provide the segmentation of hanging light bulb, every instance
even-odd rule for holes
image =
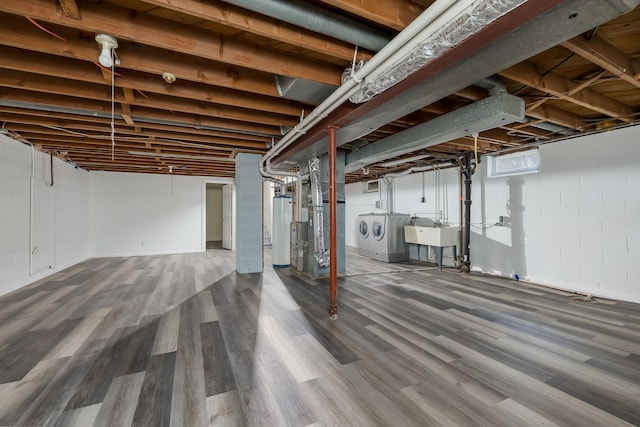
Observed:
[[[101,49],[101,53],[99,57],[99,63],[103,66],[107,68],[110,68],[113,64],[113,62],[111,56],[111,49],[105,47]]]
[[[103,67],[109,68],[113,66],[114,62],[114,57],[116,58],[115,62],[118,66],[119,62],[115,53],[115,50],[118,46],[117,40],[113,37],[109,35],[105,34],[97,34],[95,38],[96,42],[101,46],[101,52],[99,58],[99,62]]]

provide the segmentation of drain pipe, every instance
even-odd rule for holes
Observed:
[[[330,241],[329,258],[330,276],[329,315],[331,320],[337,320],[338,316],[337,301],[337,206],[337,162],[336,127],[332,126],[328,128],[329,140],[329,151],[328,155],[329,159],[329,202],[330,218],[329,225]]]
[[[279,154],[307,131],[345,102],[360,89],[360,82],[379,73],[406,55],[419,45],[423,37],[418,36],[423,32],[429,30],[434,21],[442,21],[446,19],[450,19],[473,2],[472,0],[437,0],[382,49],[367,62],[361,69],[357,71],[338,88],[297,125],[292,128],[286,135],[262,157],[265,163]]]
[[[470,236],[471,214],[471,192],[472,176],[475,172],[476,164],[472,164],[473,152],[465,152],[462,158],[462,161],[464,168],[462,172],[465,178],[464,182],[465,186],[465,198],[464,203],[465,207],[464,224],[463,262],[462,260],[461,272],[470,273]]]
[[[458,158],[458,164],[460,169],[459,180],[459,228],[460,226],[459,240],[458,244],[460,249],[458,252],[457,266],[461,268],[462,264],[463,257],[460,253],[463,252],[464,239],[463,229],[463,217],[464,213],[463,204],[464,199],[463,192],[463,170],[464,166]]]

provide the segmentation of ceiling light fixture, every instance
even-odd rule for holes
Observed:
[[[99,58],[99,63],[103,66],[107,68],[111,68],[115,62],[115,65],[120,65],[120,61],[116,54],[115,50],[118,46],[117,40],[112,36],[105,34],[100,33],[96,35],[95,39],[101,48],[101,52]]]
[[[164,72],[162,75],[162,77],[166,83],[170,84],[175,82],[176,81],[176,77],[175,74],[168,72]]]
[[[112,161],[115,159],[115,74],[114,69],[115,65],[120,65],[120,61],[115,52],[115,50],[118,46],[117,40],[113,37],[109,35],[100,33],[96,35],[95,39],[101,48],[101,53],[99,57],[99,61],[101,65],[107,68],[111,68],[111,123]]]

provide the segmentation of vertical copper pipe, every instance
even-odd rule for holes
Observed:
[[[335,321],[338,317],[337,310],[337,182],[337,177],[336,158],[337,154],[336,131],[336,127],[332,126],[328,127],[329,141],[328,153],[329,161],[329,220],[330,238],[329,251],[330,261],[329,266],[330,270],[329,297],[329,314],[331,319]]]
[[[463,256],[464,234],[464,227],[463,229],[464,221],[464,209],[463,211],[464,202],[463,189],[464,191],[463,180],[463,167],[462,162],[458,161],[460,169],[459,180],[459,226],[459,250],[457,251],[459,259],[455,261],[458,268],[462,265]]]

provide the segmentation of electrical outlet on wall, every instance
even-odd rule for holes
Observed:
[[[420,203],[426,203],[426,197],[422,196],[420,199]]]
[[[509,226],[511,221],[510,222],[511,218],[507,216],[499,216],[498,221],[496,225],[501,226]]]

